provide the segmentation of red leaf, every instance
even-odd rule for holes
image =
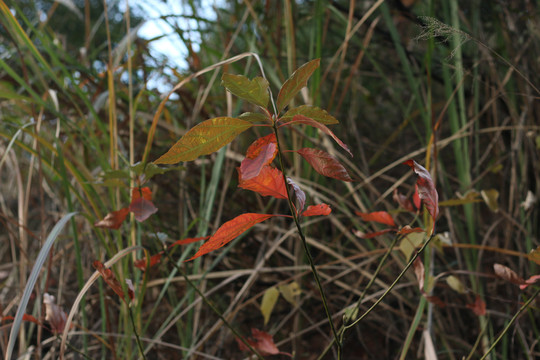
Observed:
[[[32,322],[38,325],[42,326],[42,325],[34,316],[27,314],[23,314],[22,319],[23,321],[27,321]],[[2,316],[4,317],[0,317],[3,323],[4,322],[8,320],[14,320],[14,317],[12,316]]]
[[[304,192],[292,179],[287,177],[287,183],[292,186],[298,204],[297,213],[299,213],[304,210],[306,200],[306,196]]]
[[[240,177],[238,186],[244,189],[256,192],[263,196],[272,196],[276,198],[287,199],[287,192],[285,183],[283,179],[283,175],[281,171],[268,165],[262,168],[260,173],[257,177],[247,180],[245,180]]]
[[[204,236],[206,237],[189,238],[178,240],[176,241],[168,247],[172,247],[178,245],[184,245],[196,242],[202,240],[206,240],[210,238],[210,236]]]
[[[474,303],[470,304],[466,304],[467,308],[471,309],[476,315],[481,316],[485,315],[486,313],[486,305],[484,301],[477,295]]]
[[[446,305],[446,303],[437,296],[430,296],[424,295],[427,301],[440,307],[440,308],[444,308]]]
[[[105,218],[95,223],[94,226],[102,228],[114,229],[118,229],[122,224],[125,220],[129,212],[129,208],[123,208],[117,211],[114,211],[106,215]]]
[[[412,228],[408,225],[407,225],[403,227],[397,232],[397,234],[402,235],[413,233],[424,232],[425,230],[421,228],[417,227],[416,228]]]
[[[97,260],[93,262],[94,268],[100,273],[103,279],[121,299],[125,301],[124,292],[120,283],[116,278],[112,271],[104,266],[104,264]],[[135,299],[134,298],[134,292],[130,286],[127,279],[126,282],[128,285],[128,295],[131,300]]]
[[[355,214],[359,216],[365,221],[372,221],[384,224],[391,226],[395,226],[395,223],[391,215],[384,211],[374,212],[368,213],[364,213],[357,211],[356,210]]]
[[[411,212],[415,212],[416,211],[411,202],[407,197],[401,194],[395,189],[393,193],[393,197],[394,201],[396,201],[400,207],[406,210]]]
[[[267,214],[245,213],[223,224],[210,239],[201,246],[195,255],[186,261],[192,260],[222,247],[258,223],[277,215]]]
[[[352,182],[353,180],[343,165],[333,157],[329,154],[323,151],[318,149],[307,148],[303,148],[296,151],[298,153],[321,175],[329,177],[348,182]]]
[[[268,165],[272,162],[276,155],[277,151],[277,147],[275,143],[269,143],[262,146],[259,150],[259,154],[254,158],[250,158],[246,157],[241,163],[240,170],[240,175],[242,179],[247,180],[258,176],[261,170],[264,166]]]
[[[535,276],[531,276],[529,279],[525,280],[525,284],[520,285],[520,289],[523,290],[529,286],[534,284],[538,281],[540,281],[540,275],[533,275]]]
[[[515,272],[509,268],[503,265],[496,263],[493,266],[495,274],[501,278],[512,283],[517,285],[521,285],[525,284],[525,280],[521,277]]]
[[[419,185],[415,184],[415,191],[413,195],[413,202],[415,207],[419,210],[421,209],[421,200],[418,191],[418,186]]]
[[[435,221],[437,217],[439,212],[438,203],[438,194],[430,174],[423,166],[419,165],[415,160],[409,160],[403,163],[410,166],[413,170],[418,176],[417,182],[418,192],[419,197],[423,202],[434,221]]]
[[[149,201],[153,200],[152,199],[152,193],[150,188],[148,187],[137,188],[139,187],[132,189],[132,202],[142,197],[143,198]]]
[[[259,329],[252,328],[252,337],[245,340],[263,356],[281,354],[290,356],[291,354],[281,353],[275,344],[271,335],[263,331],[257,330]],[[238,344],[241,351],[245,351],[249,349],[244,343],[237,339]]]
[[[55,304],[55,297],[45,293],[43,298],[43,302],[45,306],[46,311],[46,315],[45,319],[49,322],[52,332],[56,334],[63,332],[66,324],[67,315],[59,306]]]
[[[395,229],[389,228],[391,229],[386,229],[376,232],[371,233],[367,233],[367,234],[360,231],[355,232],[355,235],[361,238],[368,239],[384,234],[395,231],[397,230]]]
[[[160,263],[163,252],[159,253],[151,256],[150,259],[149,267],[152,267]],[[134,261],[134,266],[144,271],[146,268],[147,262],[146,258],[145,258]]]
[[[340,140],[328,127],[312,119],[302,115],[295,115],[291,121],[284,124],[283,126],[289,125],[297,123],[309,125],[317,128],[326,134],[330,136],[346,151],[352,156],[353,156],[347,145]]]
[[[134,213],[135,219],[140,222],[144,221],[153,214],[157,212],[158,210],[151,201],[144,198],[139,197],[131,202],[129,207],[129,211]]]
[[[332,210],[329,205],[323,203],[323,204],[312,205],[307,208],[302,214],[302,216],[307,216],[305,217],[313,216],[317,216],[321,215],[325,216],[330,214]]]

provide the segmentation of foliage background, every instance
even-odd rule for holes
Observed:
[[[321,67],[310,80],[308,91],[294,101],[322,107],[342,122],[332,130],[353,150],[354,158],[348,158],[310,128],[283,136],[289,149],[314,144],[337,156],[359,181],[350,185],[323,178],[291,155],[286,165],[313,201],[328,201],[334,209],[332,217],[314,220],[306,229],[337,323],[346,307],[354,304],[392,238],[359,239],[355,234],[377,230],[356,218],[354,211],[389,210],[401,225],[424,221],[399,209],[391,197],[395,188],[409,195],[415,191],[410,171],[399,163],[411,157],[430,166],[442,202],[469,194],[478,202],[442,207],[436,230],[448,244],[439,250],[433,248],[423,261],[435,279],[433,292],[447,304],[443,309],[423,300],[412,272],[381,306],[346,336],[346,359],[425,358],[427,329],[440,359],[479,358],[531,293],[493,276],[493,263],[503,263],[525,278],[538,273],[538,266],[524,255],[539,246],[538,202],[525,206],[528,193],[539,197],[539,22],[537,1],[304,1],[233,1],[215,4],[212,15],[197,2],[184,2],[185,14],[162,17],[172,30],[167,36],[186,44],[185,68],[149,50],[153,40],[127,36],[127,28],[134,29],[144,21],[145,14],[134,6],[127,27],[124,2],[108,2],[92,1],[53,2],[24,0],[2,2],[0,34],[0,259],[0,307],[3,316],[13,315],[34,260],[52,226],[67,212],[80,212],[56,242],[26,311],[43,320],[41,300],[45,291],[55,295],[58,303],[67,310],[93,271],[92,261],[108,259],[129,246],[142,244],[154,253],[161,249],[156,237],[167,235],[169,240],[211,234],[222,223],[243,212],[286,212],[286,203],[264,199],[237,188],[236,168],[247,146],[263,132],[254,130],[221,151],[150,180],[158,213],[145,223],[129,222],[118,231],[100,230],[92,225],[111,211],[128,204],[132,182],[128,166],[142,159],[150,123],[165,92],[194,72],[248,50],[260,55],[274,94],[292,71],[312,58],[321,58]],[[248,335],[252,326],[270,332],[282,351],[294,353],[297,359],[317,359],[331,339],[317,292],[290,222],[278,219],[261,225],[225,249],[182,267],[238,330]],[[129,278],[142,285],[134,315],[149,358],[243,358],[232,336],[167,261],[144,277],[127,256],[114,270],[120,279]],[[149,157],[154,161],[191,127],[207,118],[253,110],[249,105],[228,97],[219,83],[221,72],[210,72],[187,83],[172,96],[163,111]],[[101,282],[90,290],[77,320],[80,333],[69,338],[72,345],[94,358],[137,358],[127,309]],[[493,358],[511,359],[539,357],[538,303],[534,302],[497,347]],[[27,323],[18,338],[18,352],[54,357],[59,345],[43,328]],[[259,309],[262,295],[271,286],[295,280],[302,288],[295,307],[280,298],[266,326]],[[404,256],[396,250],[365,300],[364,310],[384,291],[407,262]],[[253,60],[243,60],[218,70],[254,77],[260,75]],[[486,315],[478,316],[468,306],[478,296],[486,303]],[[460,279],[465,291],[458,294],[445,280],[450,274]],[[192,255],[195,248],[183,248],[172,255],[176,261]],[[0,347],[5,351],[9,326],[1,326]],[[418,38],[430,23],[434,36]],[[489,207],[483,198],[491,198],[497,191],[496,206]]]

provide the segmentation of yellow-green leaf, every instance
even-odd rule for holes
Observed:
[[[528,255],[529,260],[530,260],[540,265],[540,246],[535,249],[531,251]]]
[[[238,118],[239,119],[251,122],[252,123],[270,122],[271,120],[266,116],[264,114],[251,112],[247,112],[239,115]]]
[[[279,92],[277,100],[277,107],[278,113],[282,111],[298,93],[302,88],[306,86],[309,78],[318,67],[320,63],[320,59],[315,59],[303,65],[294,72],[290,77],[283,85]]]
[[[463,195],[458,194],[458,198],[448,200],[439,202],[439,206],[456,206],[463,205],[471,203],[479,202],[483,201],[480,198],[480,193],[474,190],[470,190],[472,191],[469,191]]]
[[[420,247],[424,241],[425,237],[425,233],[411,233],[402,239],[399,248],[405,256],[408,261],[416,248]]]
[[[498,201],[499,193],[497,190],[493,189],[488,189],[490,190],[482,190],[481,193],[482,197],[487,205],[491,211],[496,212],[498,211]]]
[[[465,287],[461,281],[456,277],[452,275],[446,278],[446,281],[447,283],[452,289],[461,294],[464,294],[466,290]]]
[[[252,80],[250,80],[244,76],[225,73],[222,77],[222,85],[226,87],[231,93],[251,103],[259,106],[265,108],[267,107],[269,99],[269,94],[268,92],[269,84],[267,80],[261,77],[256,77]]]
[[[263,296],[261,303],[261,312],[264,318],[264,324],[266,325],[269,320],[274,307],[279,297],[279,292],[277,288],[273,287],[266,290]]]
[[[324,110],[314,106],[308,105],[301,105],[303,106],[296,107],[289,110],[281,117],[281,121],[286,122],[291,121],[295,115],[302,115],[310,118],[322,124],[329,125],[334,124],[338,124],[339,122],[337,119]]]
[[[175,164],[182,161],[192,161],[200,156],[212,153],[231,142],[237,135],[250,128],[253,124],[249,122],[235,118],[225,117],[220,117],[207,120],[197,125],[190,130],[175,144],[169,150],[169,151],[156,160],[153,164]]]
[[[297,299],[301,291],[299,284],[295,281],[294,280],[291,284],[281,285],[278,287],[281,294],[282,294],[286,301],[287,301],[294,306],[298,305],[297,304]]]

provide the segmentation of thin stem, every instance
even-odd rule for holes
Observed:
[[[497,338],[491,345],[484,355],[482,357],[480,360],[483,360],[487,358],[487,357],[508,331],[513,324],[521,314],[539,294],[540,292],[540,287],[538,287],[538,288],[534,294],[527,300],[513,317],[503,330],[499,336]]]
[[[167,248],[168,247],[164,247],[164,253],[169,260],[169,261],[183,277],[186,282],[192,287],[201,298],[206,305],[213,311],[214,311],[227,328],[229,328],[238,339],[245,345],[246,345],[248,349],[256,355],[259,360],[264,360],[264,357],[237,331],[225,318],[221,313],[207,298],[199,289],[194,282],[192,282],[182,269],[181,269],[171,257]]]
[[[138,333],[137,330],[133,315],[132,309],[128,304],[128,310],[133,329],[133,330],[136,340],[141,356],[146,360],[146,356],[145,356],[143,347]]]
[[[287,193],[287,199],[291,213],[303,245],[305,252],[320,293],[324,309],[336,344],[338,353],[338,358],[341,358],[341,345],[338,334],[333,323],[332,317],[330,313],[325,293],[317,270],[315,266],[314,260],[310,252],[306,239],[299,221],[297,211],[292,199],[289,187],[285,186]],[[285,184],[287,184],[287,181],[281,148],[279,138],[277,122],[274,122],[273,128],[275,133],[278,152],[278,160]]]

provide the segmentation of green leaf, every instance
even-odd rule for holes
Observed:
[[[315,70],[319,67],[320,63],[320,59],[315,59],[303,65],[294,72],[290,77],[283,85],[279,92],[277,100],[277,107],[278,113],[282,111],[298,93],[302,88],[306,86],[308,80]]]
[[[252,80],[249,80],[246,76],[229,74],[225,73],[222,77],[222,85],[226,87],[229,92],[251,103],[259,106],[265,108],[267,107],[269,99],[269,94],[268,92],[269,84],[267,80],[261,77],[256,77]]]
[[[261,303],[261,312],[264,318],[264,324],[266,325],[269,320],[274,307],[279,297],[279,292],[277,288],[273,287],[266,290],[263,296]]]
[[[286,301],[290,303],[291,305],[296,306],[297,304],[297,299],[301,292],[301,290],[299,284],[295,281],[291,282],[293,283],[281,285],[278,288],[280,293],[282,294]]]
[[[447,284],[454,290],[459,293],[463,295],[466,291],[466,289],[462,282],[455,276],[451,275],[446,278],[446,280]]]
[[[175,144],[169,150],[169,151],[152,163],[157,164],[175,164],[182,161],[192,161],[200,156],[212,153],[231,142],[239,134],[253,126],[250,122],[235,118],[225,117],[220,117],[207,120],[197,125],[190,130]]]
[[[272,121],[265,115],[260,113],[249,112],[246,112],[238,116],[239,119],[251,122],[252,123],[268,122]]]
[[[288,122],[292,120],[295,115],[302,115],[306,117],[310,118],[322,124],[329,125],[333,124],[337,124],[340,122],[327,112],[324,110],[314,106],[308,105],[303,105],[289,110],[282,116],[280,120],[284,122]]]
[[[167,168],[162,168],[158,166],[153,163],[148,163],[144,168],[142,161],[131,166],[131,170],[134,171],[137,176],[144,175],[144,180],[148,180],[156,175],[160,175],[173,170],[182,170],[186,168],[182,166],[169,167]]]
[[[404,237],[399,246],[400,251],[404,254],[407,261],[411,257],[414,251],[423,244],[425,237],[425,233],[411,233]]]

